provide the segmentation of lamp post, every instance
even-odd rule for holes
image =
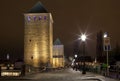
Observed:
[[[80,39],[82,40],[83,46],[83,69],[82,74],[86,74],[85,61],[85,47],[86,35],[84,33],[83,36],[82,34]]]
[[[77,54],[74,55],[75,61],[75,68],[77,72],[78,67],[77,58]]]
[[[106,52],[107,53],[106,57],[107,61],[106,59],[107,65],[107,75],[109,75],[109,66],[108,68],[109,65],[109,61],[108,63],[109,59],[108,52],[110,49],[109,50],[110,42],[110,36],[109,38],[107,33],[104,33],[103,38],[104,36],[104,49]]]

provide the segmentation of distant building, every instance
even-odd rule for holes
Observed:
[[[24,36],[24,58],[25,64],[30,65],[34,67],[41,67],[49,65],[47,64],[52,65],[53,43],[53,21],[51,13],[48,12],[41,3],[42,2],[38,2],[35,6],[26,13],[24,13],[25,30],[23,31],[25,31]]]
[[[54,41],[53,52],[53,68],[65,67],[64,66],[64,45],[62,45],[59,39],[56,39],[55,43]]]
[[[97,41],[96,47],[96,51],[97,61],[99,62],[103,62],[103,60],[104,62],[103,57],[105,57],[103,47],[103,32],[101,31],[100,30],[97,34],[97,38],[96,43]]]

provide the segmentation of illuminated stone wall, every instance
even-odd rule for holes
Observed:
[[[64,67],[64,46],[62,45],[54,45],[53,48],[53,68]]]
[[[53,31],[52,26],[53,22],[52,17],[50,13],[28,13],[24,14],[25,25],[24,36],[24,60],[26,64],[31,65],[35,67],[47,66],[49,64],[47,63],[51,63],[52,59],[52,55],[53,41]]]

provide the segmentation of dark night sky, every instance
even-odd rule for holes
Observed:
[[[116,42],[116,41],[120,42],[119,32],[120,22],[120,0],[1,0],[0,3],[0,48],[8,48],[14,49],[15,53],[12,55],[19,56],[23,55],[23,51],[24,41],[23,43],[24,37],[24,15],[22,15],[34,6],[38,1],[42,1],[41,2],[50,13],[51,11],[54,21],[54,40],[58,37],[65,46],[65,54],[68,55],[73,53],[73,45],[76,40],[77,42],[78,34],[80,34],[82,32],[87,32],[88,35],[89,33],[89,40],[87,40],[87,50],[89,55],[95,55],[96,39],[96,32],[100,31],[101,29],[103,32],[108,31],[111,38],[112,49]],[[8,53],[10,53],[11,54],[12,53],[8,51]]]

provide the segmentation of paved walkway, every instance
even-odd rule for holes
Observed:
[[[88,78],[98,78],[104,81],[120,81],[120,80],[116,79],[113,79],[108,77],[102,76],[102,75],[90,72],[86,72],[86,74],[82,74],[82,72],[77,70],[77,71],[74,70],[70,68],[68,71],[72,71],[74,73],[80,73],[81,74],[81,78],[85,79]]]
[[[116,80],[111,78],[105,77],[101,75],[89,72],[85,72],[87,73],[83,75],[81,71],[76,71],[70,68],[67,69],[57,70],[56,70],[48,72],[41,73],[37,73],[27,74],[26,76],[22,77],[2,77],[1,76],[0,81],[4,79],[8,79],[11,80],[16,79],[13,81],[22,80],[27,80],[27,81],[32,79],[33,80],[37,80],[41,79],[41,81],[43,80],[52,81],[53,80],[54,81],[59,80],[60,81],[61,78],[62,80],[63,81],[71,81],[69,80],[74,81],[83,81],[85,79],[96,79],[96,81],[97,81],[98,78],[100,80],[98,81],[102,80],[100,81],[120,81],[120,80]],[[88,81],[90,80],[86,80],[84,81]]]

